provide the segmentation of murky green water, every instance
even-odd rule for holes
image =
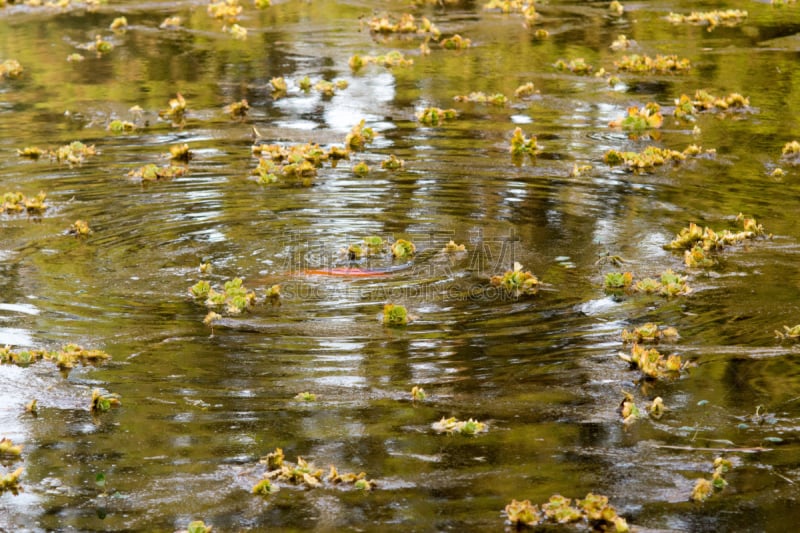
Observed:
[[[77,367],[65,379],[50,361],[27,366],[0,365],[0,435],[24,446],[21,462],[3,458],[0,475],[24,466],[20,495],[0,494],[0,531],[172,531],[200,518],[220,531],[280,530],[499,531],[505,527],[502,509],[512,500],[604,493],[630,524],[643,530],[718,531],[780,531],[798,520],[800,351],[772,333],[800,322],[800,171],[781,159],[781,147],[798,136],[800,7],[759,3],[627,2],[622,17],[610,15],[607,2],[548,2],[530,29],[519,14],[486,13],[479,2],[417,8],[409,2],[282,1],[259,11],[247,2],[237,21],[249,34],[238,41],[198,2],[116,3],[96,8],[0,7],[0,60],[17,59],[25,69],[20,78],[0,80],[0,192],[47,193],[48,209],[40,216],[0,213],[0,346],[54,349],[70,342],[106,350],[114,361],[98,367]],[[326,163],[310,187],[256,184],[251,149],[255,125],[263,143],[341,145],[361,118],[378,133],[374,143],[334,167]],[[265,469],[257,460],[275,448],[344,471],[365,471],[378,485],[369,493],[332,485],[308,490],[286,484],[267,498],[249,494]],[[374,278],[307,276],[296,270],[331,266],[339,249],[370,235],[414,240],[420,252],[409,268]],[[698,363],[676,379],[648,382],[618,358],[621,330],[650,321],[677,327],[681,338],[661,351]],[[726,248],[711,269],[688,269],[681,255],[661,248],[691,221],[717,229],[734,228],[737,212],[755,216],[773,236]],[[691,295],[606,297],[602,279],[617,267],[596,260],[606,254],[621,255],[638,280],[671,268],[688,275]],[[446,51],[431,41],[429,55],[420,54],[421,36],[375,36],[361,23],[384,11],[425,15],[448,37],[457,32],[473,41],[466,51]],[[206,308],[189,297],[188,288],[203,278],[218,288],[236,275],[259,296],[255,309],[205,327]],[[602,163],[608,149],[639,151],[650,144],[680,150],[695,142],[717,153],[637,175]],[[699,113],[694,124],[673,119],[674,100],[701,88],[720,96],[736,91],[751,99],[746,113]],[[694,65],[687,74],[640,76],[617,72],[613,63],[626,53],[676,54]],[[145,185],[126,174],[148,163],[167,164],[169,146],[187,142],[194,155],[184,176]],[[518,260],[545,284],[535,297],[500,298],[487,279],[509,268]],[[748,20],[736,27],[673,26],[663,16],[722,7],[748,9]],[[638,138],[607,126],[629,107],[662,104],[663,127]],[[95,145],[97,154],[78,166],[18,157],[16,151],[30,145],[50,150],[75,140]],[[734,463],[726,488],[701,504],[688,501],[697,478],[711,476],[713,459],[722,454]],[[663,418],[623,425],[617,412],[624,389],[642,406],[661,395],[668,409]],[[444,416],[486,421],[489,431],[473,438],[436,434],[430,425]],[[349,69],[351,55],[380,55],[398,49],[415,61],[411,67]],[[538,138],[540,156],[514,164],[507,150],[515,126]],[[620,77],[620,83],[556,70],[555,61],[579,58]],[[417,319],[405,328],[385,328],[379,318],[386,302],[403,303]],[[421,125],[414,114],[429,106],[457,109],[459,118],[436,128]],[[94,416],[88,408],[93,387],[121,395],[122,407]],[[296,87],[303,77],[350,83],[330,98]],[[178,91],[188,102],[183,128],[157,118]],[[452,101],[472,91],[501,92],[510,98],[506,107]],[[252,107],[246,119],[232,120],[222,108],[244,98]],[[100,34],[115,47],[102,57],[81,48]],[[106,129],[113,118],[136,122],[137,131],[115,135]],[[468,253],[449,257],[437,252],[450,238],[467,245]],[[66,231],[76,219],[87,220],[94,233],[81,240]],[[265,289],[278,282],[284,289],[279,308],[264,303]],[[608,49],[619,33],[639,43],[628,53]],[[515,88],[531,80],[539,92],[528,99],[513,98]],[[390,153],[406,161],[402,171],[380,169]],[[285,76],[290,90],[277,98],[268,82]],[[108,26],[116,16],[126,15],[129,28],[113,33]],[[180,29],[158,29],[166,16],[182,17]],[[429,393],[424,403],[409,401],[415,384]],[[317,394],[316,403],[292,400],[303,390]],[[373,169],[363,177],[351,171],[362,160]],[[575,163],[594,167],[581,176],[569,175]],[[23,408],[34,397],[40,406],[36,418]],[[198,272],[202,261],[212,263],[211,275]],[[761,447],[760,454],[729,450]]]

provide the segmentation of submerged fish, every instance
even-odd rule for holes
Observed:
[[[403,265],[397,265],[386,267],[371,268],[353,267],[336,267],[317,269],[304,269],[301,274],[308,275],[330,276],[341,277],[378,277],[387,276],[399,271],[405,270],[411,267],[411,262]]]

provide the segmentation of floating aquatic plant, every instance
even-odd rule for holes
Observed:
[[[728,460],[718,456],[714,461],[713,466],[713,471],[711,480],[703,478],[699,478],[696,483],[690,496],[691,501],[702,502],[709,498],[714,492],[722,490],[729,483],[724,479],[723,474],[727,473],[732,467],[732,463]]]
[[[384,305],[383,314],[383,324],[389,326],[403,326],[408,324],[409,320],[409,316],[406,307],[402,305],[388,303]]]
[[[185,143],[178,145],[173,145],[169,147],[170,159],[177,161],[188,162],[191,158],[193,154],[191,152],[187,143]]]
[[[254,6],[258,9],[265,9],[269,7],[271,7],[271,0],[254,0]]]
[[[308,392],[301,392],[294,396],[294,399],[298,401],[309,402],[313,402],[317,400],[316,394]]]
[[[414,255],[416,251],[416,247],[413,242],[403,239],[399,239],[391,245],[391,252],[394,257],[401,259],[408,258]]]
[[[49,207],[45,202],[46,197],[46,193],[42,192],[38,193],[35,197],[29,197],[18,191],[16,192],[9,192],[3,193],[0,197],[0,213],[6,212],[13,213],[19,213],[24,211],[33,214],[41,213]]]
[[[448,243],[447,242],[441,252],[448,253],[452,253],[465,252],[467,247],[463,244],[457,244],[451,239]]]
[[[665,408],[662,397],[656,397],[652,402],[648,408],[649,415],[653,418],[657,420],[661,418],[664,414]]]
[[[270,303],[272,306],[276,306],[280,305],[281,287],[279,284],[274,284],[266,290],[265,298],[266,302]]]
[[[627,117],[610,122],[609,126],[613,128],[621,128],[627,131],[642,131],[646,129],[655,129],[660,128],[663,122],[663,117],[660,111],[660,106],[654,102],[650,102],[640,109],[634,106],[627,108]]]
[[[517,87],[514,92],[514,96],[517,98],[523,98],[531,96],[539,92],[535,88],[534,84],[532,82],[528,82],[524,84]]]
[[[363,118],[359,123],[353,126],[345,139],[345,146],[354,150],[362,150],[368,144],[374,140],[375,134],[372,128],[365,126],[365,121]]]
[[[675,102],[675,108],[673,112],[675,117],[683,119],[692,119],[695,114],[706,112],[715,112],[717,113],[735,111],[743,111],[749,108],[750,103],[748,98],[738,93],[731,93],[722,97],[716,97],[704,90],[697,90],[693,98],[683,93]]]
[[[213,337],[213,333],[214,323],[221,319],[222,317],[221,315],[213,311],[209,311],[203,320],[203,324],[211,328],[212,335]]]
[[[159,111],[159,117],[166,120],[170,120],[175,125],[182,123],[184,121],[187,102],[181,93],[177,93],[175,98],[171,98],[168,103],[169,108]]]
[[[593,170],[593,165],[579,165],[578,163],[574,163],[572,170],[570,172],[570,177],[578,178],[584,176]]]
[[[5,78],[9,79],[18,78],[22,74],[24,70],[21,64],[17,60],[13,59],[5,59],[0,65],[0,79]]]
[[[201,280],[191,287],[190,288],[190,293],[195,299],[205,300],[208,296],[211,289],[211,286],[209,282],[204,280]]]
[[[352,166],[352,170],[354,174],[361,175],[365,175],[369,173],[371,169],[366,162],[362,161]]]
[[[96,151],[94,145],[86,145],[79,141],[74,141],[66,145],[61,146],[57,150],[49,152],[51,157],[60,163],[65,162],[71,165],[74,164],[82,164],[87,158],[96,154]]]
[[[624,34],[620,34],[612,43],[610,46],[611,49],[615,51],[626,50],[633,46],[635,42],[627,38]]]
[[[697,263],[697,266],[711,266],[703,262],[706,258],[705,252],[701,255],[696,251],[699,247],[704,252],[722,249],[728,246],[761,236],[765,233],[763,225],[757,223],[755,218],[747,217],[740,213],[735,219],[742,224],[742,230],[736,232],[726,229],[718,232],[706,227],[701,230],[699,226],[693,222],[687,227],[682,229],[670,243],[666,244],[664,248],[670,250],[685,250],[690,254],[685,257],[687,265],[691,262]]]
[[[791,328],[785,325],[783,326],[784,330],[783,332],[776,330],[774,331],[776,338],[782,339],[795,340],[800,339],[800,324],[799,324],[792,327]]]
[[[731,27],[741,24],[748,16],[748,12],[744,10],[731,9],[725,10],[716,10],[704,12],[692,12],[688,15],[684,15],[671,12],[667,15],[666,20],[674,24],[679,24],[684,23],[694,25],[703,25],[707,26],[707,31],[712,31],[719,25]]]
[[[222,292],[216,291],[213,287],[209,287],[205,295],[205,306],[212,308],[224,307],[226,313],[233,315],[239,314],[255,305],[256,298],[255,293],[246,289],[243,285],[242,279],[238,277],[225,282]],[[202,293],[206,290],[206,286],[204,282],[199,282],[189,290],[196,299],[202,299]]]
[[[127,18],[125,16],[121,16],[113,19],[112,23],[110,24],[109,29],[114,30],[123,30],[127,28],[128,24]]]
[[[223,112],[230,115],[234,118],[242,118],[246,116],[250,109],[249,102],[245,99],[240,100],[240,101],[229,104],[223,108]]]
[[[24,467],[19,467],[13,472],[5,474],[0,478],[0,495],[4,492],[8,491],[15,495],[22,490],[19,479],[24,471]]]
[[[248,34],[248,30],[244,27],[234,22],[231,26],[224,28],[224,30],[230,33],[235,39],[240,40],[246,40]]]
[[[427,107],[420,111],[416,115],[417,119],[423,124],[431,126],[437,126],[442,122],[448,120],[454,120],[457,116],[457,111],[454,109],[446,109],[446,110],[436,107]]]
[[[472,92],[467,95],[458,95],[454,97],[454,101],[459,102],[463,102],[485,104],[489,104],[501,107],[505,106],[509,100],[503,93],[487,94],[480,92]]]
[[[159,26],[160,29],[176,29],[182,27],[182,18],[179,16],[172,16],[164,19]]]
[[[116,119],[110,122],[107,128],[110,131],[114,133],[132,132],[136,129],[136,125],[132,122]]]
[[[381,168],[388,170],[399,170],[403,168],[405,164],[404,160],[398,159],[395,154],[390,154],[389,158],[386,159],[381,162]]]
[[[200,520],[190,522],[187,527],[186,533],[211,533],[213,528],[212,526],[206,526],[204,522]]]
[[[92,364],[97,364],[111,359],[110,355],[104,351],[95,349],[91,350],[87,349],[75,344],[67,344],[57,351],[45,353],[45,358],[54,361],[59,368],[63,370],[74,368],[79,362],[83,365]]]
[[[267,469],[262,478],[252,489],[253,494],[268,495],[279,490],[272,480],[285,481],[295,484],[303,485],[308,488],[315,488],[321,486],[323,481],[331,485],[348,484],[359,490],[371,490],[377,482],[367,479],[366,473],[340,473],[335,465],[331,464],[328,475],[323,478],[324,472],[302,458],[298,456],[296,465],[285,460],[282,449],[276,447],[275,451],[262,458],[259,462],[267,465]]]
[[[34,399],[32,400],[26,404],[25,408],[26,412],[28,412],[34,415],[35,416],[37,415],[38,405],[38,400]]]
[[[92,233],[92,228],[89,227],[89,223],[84,220],[76,220],[69,229],[69,233],[78,237],[84,237]]]
[[[235,21],[241,13],[243,9],[241,5],[239,5],[238,0],[212,0],[207,8],[207,13],[214,18],[231,22]]]
[[[617,0],[613,0],[609,5],[609,12],[617,16],[620,16],[624,14],[624,6]]]
[[[375,33],[388,34],[392,33],[409,34],[427,35],[435,40],[440,38],[441,33],[437,27],[428,19],[424,16],[420,18],[418,23],[413,14],[407,13],[403,13],[398,20],[390,15],[385,15],[378,17],[374,17],[367,22],[370,32]]]
[[[508,270],[504,274],[492,276],[490,279],[491,286],[500,287],[507,293],[516,297],[523,295],[533,295],[537,293],[539,288],[539,279],[529,271],[523,271],[523,267],[519,262],[515,262],[512,270]]]
[[[414,386],[411,391],[411,397],[412,401],[422,401],[426,399],[426,395],[425,390],[418,386]]]
[[[638,369],[647,377],[653,379],[662,379],[675,376],[687,367],[687,364],[683,362],[678,354],[672,354],[666,357],[654,348],[647,348],[637,343],[634,343],[630,354],[619,352],[618,356],[623,360],[630,364],[632,368]]]
[[[460,50],[468,48],[471,46],[471,39],[465,38],[458,34],[456,34],[448,38],[442,39],[440,42],[440,46],[445,49],[450,50]]]
[[[504,511],[509,522],[518,529],[525,526],[532,527],[536,525],[541,520],[542,516],[537,506],[531,504],[529,500],[519,501],[514,499],[505,507]]]
[[[655,323],[649,322],[639,326],[635,327],[631,330],[623,329],[621,336],[623,342],[627,343],[631,342],[635,343],[658,342],[664,340],[675,340],[678,336],[678,332],[676,328],[672,327],[662,327]]]
[[[29,146],[31,147],[26,147],[21,150],[18,149],[17,152],[20,157],[26,157],[32,159],[37,159],[46,154],[47,152],[44,150],[35,146]]]
[[[455,417],[447,418],[442,417],[441,420],[432,424],[432,428],[437,432],[450,434],[475,435],[487,431],[486,424],[477,421],[471,418],[466,421],[458,421]]]
[[[585,62],[584,58],[575,58],[568,62],[562,59],[557,60],[554,66],[557,70],[564,71],[569,71],[575,74],[584,75],[588,75],[593,69],[593,67]]]
[[[22,451],[22,445],[14,445],[10,439],[3,437],[0,441],[0,457],[5,456],[9,456],[17,458],[21,455]]]
[[[92,412],[104,412],[108,411],[113,407],[117,407],[121,405],[121,403],[119,395],[111,393],[104,395],[101,393],[99,389],[93,389],[90,408]]]
[[[133,178],[140,179],[144,182],[163,180],[183,176],[189,171],[185,166],[172,165],[172,164],[160,166],[151,163],[130,171],[126,176]]]
[[[702,148],[695,145],[691,145],[682,152],[669,149],[664,149],[653,146],[649,146],[640,152],[621,152],[613,149],[608,151],[604,154],[603,161],[610,166],[623,165],[626,170],[637,173],[651,171],[657,167],[670,163],[679,163],[686,160],[687,157],[700,155],[702,154],[713,155],[717,152],[712,149],[703,150]]]
[[[604,288],[608,290],[626,289],[630,287],[633,281],[633,276],[631,272],[610,272],[605,275],[604,280]]]
[[[408,58],[398,51],[391,51],[386,54],[375,56],[361,56],[357,54],[352,56],[349,61],[350,69],[357,72],[367,65],[372,64],[380,65],[388,68],[399,67],[405,67],[413,65],[413,59]]]
[[[498,11],[504,14],[522,14],[527,24],[533,23],[538,16],[535,9],[535,2],[532,0],[490,0],[482,6],[485,11]]]
[[[265,496],[273,493],[278,491],[279,489],[276,485],[272,484],[270,479],[265,478],[256,483],[251,490],[252,494],[255,494]]]
[[[635,55],[625,56],[620,60],[614,62],[617,69],[638,74],[654,74],[681,73],[687,71],[691,68],[691,64],[689,60],[685,58],[679,58],[675,55],[662,56],[657,54],[654,59],[646,55],[633,54]]]
[[[514,131],[510,143],[510,148],[509,150],[512,156],[521,156],[527,154],[534,157],[538,151],[537,139],[535,135],[528,138],[525,137],[520,127],[516,127]]]

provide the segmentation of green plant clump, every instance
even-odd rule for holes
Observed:
[[[538,292],[540,283],[537,277],[529,271],[523,271],[523,267],[519,262],[515,262],[512,270],[507,271],[501,275],[496,275],[491,277],[490,282],[492,286],[501,287],[509,294],[518,297],[521,295],[534,295]]]

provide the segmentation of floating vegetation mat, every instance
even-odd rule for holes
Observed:
[[[311,489],[323,486],[349,486],[357,490],[370,491],[376,486],[376,481],[367,479],[367,473],[340,473],[335,465],[330,465],[327,476],[323,470],[315,467],[313,463],[308,462],[299,456],[296,463],[285,460],[282,448],[276,448],[273,452],[262,458],[259,462],[266,465],[267,469],[260,480],[253,486],[251,493],[265,496],[278,491],[280,482]]]

